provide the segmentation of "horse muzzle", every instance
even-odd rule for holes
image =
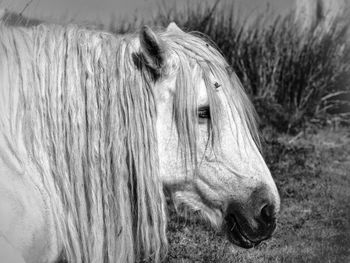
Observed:
[[[265,198],[263,198],[259,201],[254,200],[243,205],[242,203],[232,202],[228,205],[225,215],[225,222],[224,227],[226,231],[229,241],[234,244],[244,248],[251,248],[270,238],[275,230],[277,223],[277,215],[279,208],[279,204]]]

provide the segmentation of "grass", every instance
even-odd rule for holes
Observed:
[[[233,247],[226,240],[223,234],[217,233],[204,224],[195,215],[189,216],[178,215],[171,209],[168,233],[170,244],[169,256],[166,262],[295,262],[350,262],[350,190],[350,132],[344,129],[336,132],[329,130],[321,130],[316,134],[309,134],[298,137],[269,135],[265,149],[267,161],[278,187],[282,200],[282,205],[278,228],[272,239],[251,250],[245,250]]]

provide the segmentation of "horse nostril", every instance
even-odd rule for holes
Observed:
[[[267,225],[269,225],[275,222],[276,216],[275,211],[275,207],[273,205],[269,205],[267,204],[262,207],[260,215],[261,220]]]

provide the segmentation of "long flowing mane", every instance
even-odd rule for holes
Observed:
[[[135,50],[131,40],[133,36],[116,37],[110,34],[82,29],[75,26],[67,26],[41,25],[29,28],[8,27],[1,25],[0,30],[1,82],[1,134],[8,143],[8,149],[1,149],[3,156],[13,154],[24,176],[32,176],[34,182],[40,176],[50,197],[59,239],[64,241],[64,256],[68,262],[133,262],[149,257],[157,261],[164,255],[166,246],[166,221],[163,191],[158,176],[158,157],[155,151],[157,145],[154,122],[156,113],[155,103],[145,72],[136,71],[132,59],[132,54]],[[26,152],[19,153],[17,149],[22,142]],[[30,171],[28,163],[35,164]]]
[[[40,181],[50,197],[49,201],[57,228],[57,239],[63,242],[63,257],[69,262],[135,262],[144,259],[159,262],[167,250],[165,204],[163,190],[159,177],[156,129],[155,125],[157,110],[151,87],[153,79],[149,72],[135,66],[135,54],[139,52],[137,35],[117,36],[103,32],[83,29],[76,26],[40,25],[27,28],[0,25],[0,111],[0,136],[8,145],[0,150],[0,157],[9,165],[34,182]],[[204,78],[207,86],[212,118],[210,126],[213,138],[219,137],[219,127],[220,103],[208,75],[212,74],[217,77],[227,97],[231,110],[238,112],[245,132],[259,142],[252,106],[236,76],[218,51],[200,37],[182,32],[177,33],[164,31],[158,33],[169,52],[177,55],[179,67],[162,73],[167,74],[177,71],[176,91],[174,105],[174,116],[180,144],[185,157],[191,155],[191,162],[197,163],[196,148],[196,124],[197,112],[195,84],[199,78]],[[194,66],[195,74],[188,74]]]

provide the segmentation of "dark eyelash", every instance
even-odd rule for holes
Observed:
[[[205,107],[198,109],[198,117],[204,119],[209,119],[210,117],[210,111],[209,107]]]

